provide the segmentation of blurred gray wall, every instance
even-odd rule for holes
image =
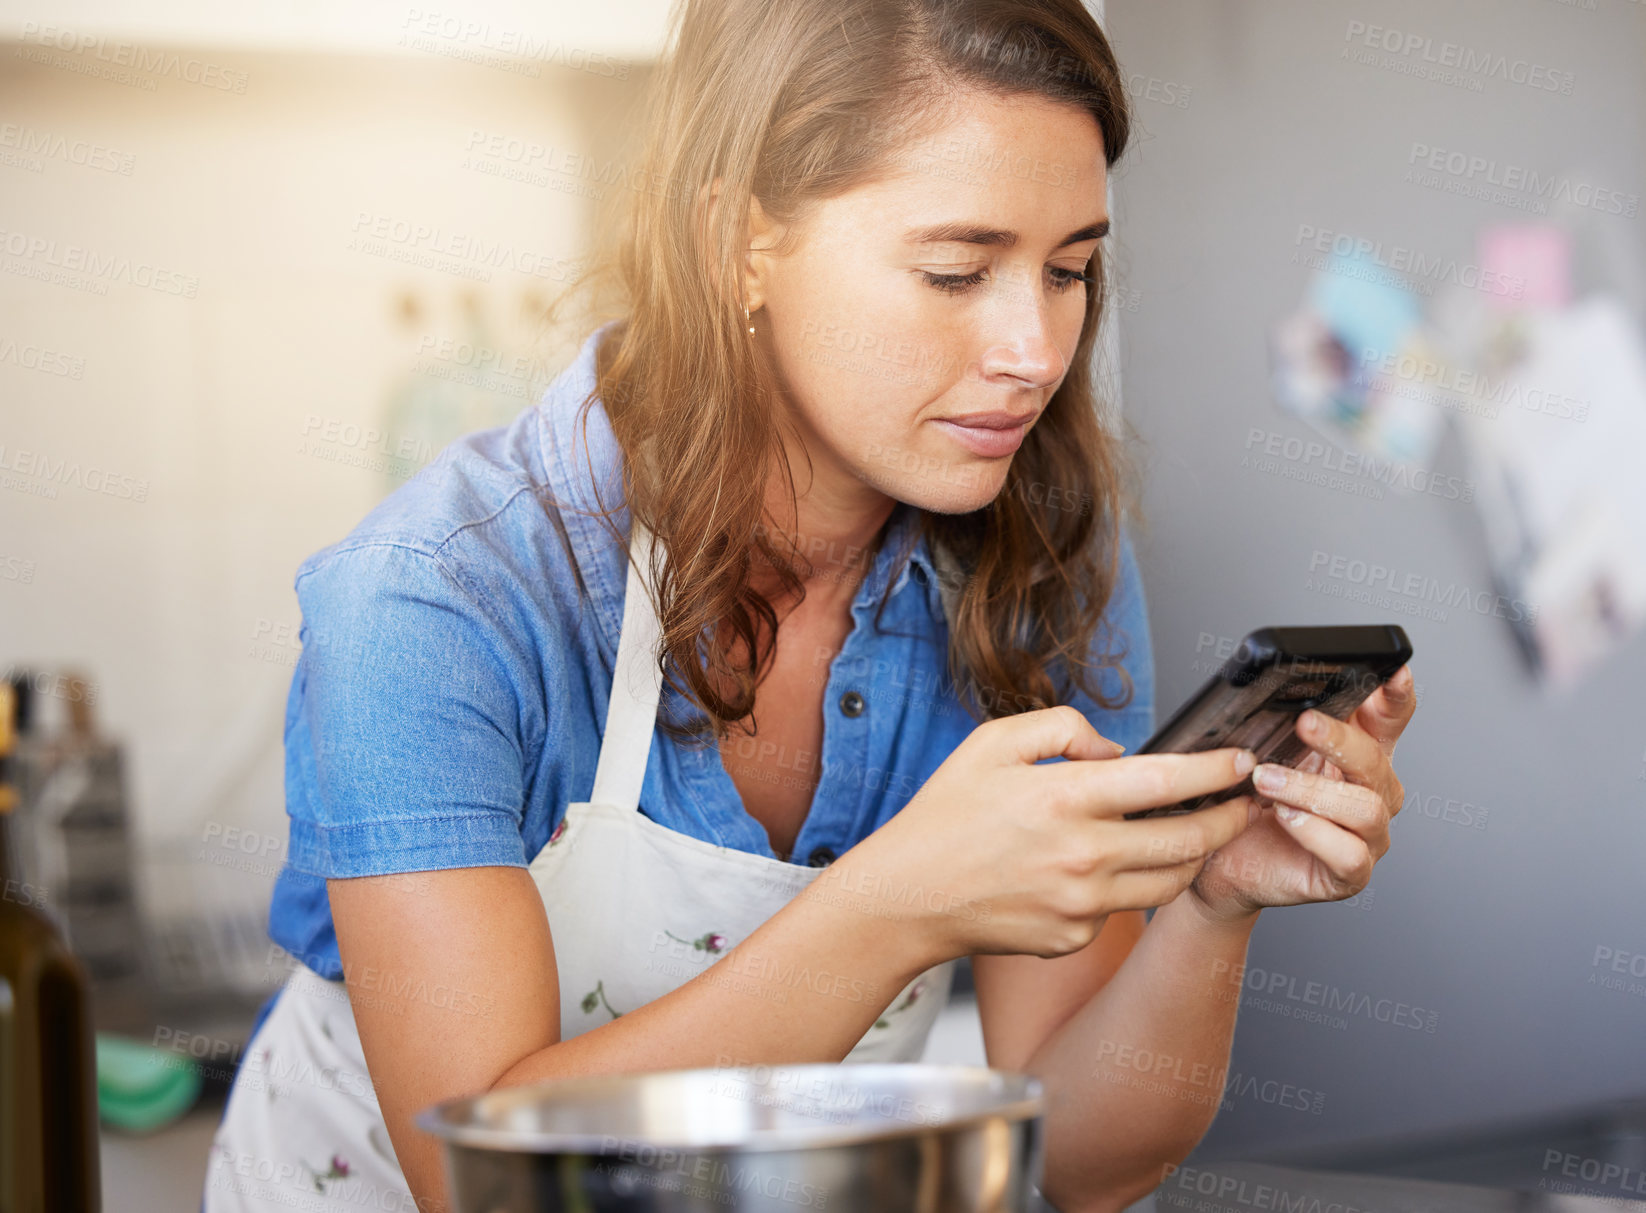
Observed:
[[[1404,180],[1414,142],[1561,173],[1628,194],[1646,194],[1646,4],[1625,0],[1570,4],[1544,0],[1251,0],[1110,0],[1107,26],[1136,98],[1137,136],[1114,180],[1125,413],[1139,433],[1147,529],[1140,534],[1163,714],[1199,685],[1215,658],[1207,637],[1232,638],[1263,624],[1379,621],[1380,614],[1305,588],[1317,551],[1492,590],[1476,506],[1387,490],[1379,501],[1242,467],[1252,429],[1312,440],[1315,432],[1277,407],[1268,386],[1267,330],[1300,301],[1310,270],[1294,260],[1300,225],[1340,231],[1471,263],[1480,226],[1529,217],[1507,206],[1442,193]],[[1543,692],[1524,667],[1505,621],[1455,608],[1441,621],[1401,618],[1414,642],[1421,708],[1397,754],[1397,770],[1418,805],[1399,816],[1368,900],[1266,911],[1254,937],[1231,1069],[1242,1081],[1198,1153],[1200,1159],[1492,1122],[1646,1091],[1646,981],[1624,975],[1624,989],[1605,988],[1596,949],[1646,954],[1646,642],[1638,638],[1569,696]],[[1571,72],[1571,95],[1487,77],[1478,91],[1343,57],[1357,21]],[[1620,291],[1640,321],[1645,220],[1554,206],[1549,215],[1577,232],[1576,288]],[[1442,475],[1467,476],[1457,438],[1449,434],[1432,465]],[[1323,1023],[1295,1017],[1322,1009],[1324,994],[1354,1010]]]

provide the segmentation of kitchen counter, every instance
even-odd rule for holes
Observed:
[[[1388,1176],[1307,1170],[1268,1164],[1231,1162],[1182,1167],[1136,1209],[1152,1209],[1159,1213],[1413,1213],[1533,1213],[1540,1210],[1550,1213],[1646,1213],[1646,1202],[1628,1200],[1625,1194],[1601,1196],[1554,1190],[1564,1181],[1551,1179],[1548,1189],[1515,1190]]]
[[[1131,1206],[1127,1213],[1542,1213],[1646,1213],[1646,1201],[1556,1191],[1553,1178],[1550,1188],[1521,1191],[1394,1177],[1320,1171],[1256,1163],[1229,1162],[1183,1167],[1150,1196]],[[104,1209],[123,1213],[193,1209],[202,1189],[210,1141],[221,1108],[205,1106],[160,1133],[141,1139],[106,1133],[102,1153]],[[1043,1201],[1034,1213],[1060,1213]]]
[[[1514,1134],[1494,1129],[1475,1138],[1428,1138],[1426,1149],[1408,1141],[1377,1150],[1337,1151],[1339,1158],[1366,1169],[1358,1172],[1338,1161],[1290,1159],[1287,1164],[1225,1161],[1183,1166],[1150,1196],[1131,1205],[1129,1213],[1509,1213],[1646,1213],[1646,1194],[1630,1190],[1646,1184],[1639,1169],[1606,1184],[1564,1178],[1560,1166],[1539,1170],[1550,1148],[1582,1160],[1646,1158],[1646,1122],[1646,1108],[1599,1111],[1526,1126]],[[221,1103],[207,1099],[187,1117],[150,1137],[131,1137],[105,1130],[102,1151],[102,1175],[106,1209],[128,1213],[195,1208],[203,1184],[211,1138],[221,1113]],[[974,998],[961,995],[943,1009],[922,1060],[953,1064],[983,1064],[982,1040]],[[1485,1184],[1368,1173],[1373,1169],[1462,1173]],[[1061,1213],[1043,1201],[1034,1213]],[[1499,1178],[1517,1187],[1488,1186]]]

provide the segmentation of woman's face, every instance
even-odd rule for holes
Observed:
[[[808,484],[803,463],[794,463],[797,489],[845,509],[883,495],[937,512],[964,513],[983,507],[1000,492],[1013,452],[1065,377],[1080,335],[1088,287],[1082,281],[1107,226],[1105,162],[1100,128],[1087,111],[1039,98],[1001,98],[970,91],[957,98],[947,125],[896,156],[891,173],[810,208],[781,256],[758,252],[751,262],[756,336],[786,395],[815,474]],[[763,250],[783,233],[755,210],[750,245]]]

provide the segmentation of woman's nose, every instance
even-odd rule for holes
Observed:
[[[1067,362],[1057,342],[1046,301],[1036,292],[1014,282],[1006,284],[998,308],[990,319],[986,339],[988,343],[978,363],[981,378],[986,382],[1014,381],[1023,387],[1048,388],[1059,382],[1067,368]]]

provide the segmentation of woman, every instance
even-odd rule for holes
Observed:
[[[1041,1076],[1049,1094],[1043,1191],[1063,1210],[1117,1209],[1149,1190],[1201,1138],[1219,1101],[1247,940],[1262,907],[1346,898],[1365,887],[1402,795],[1388,758],[1413,709],[1406,670],[1347,723],[1304,717],[1310,768],[1193,815],[1126,821],[1123,813],[1234,785],[1251,769],[1250,753],[1118,757],[1151,731],[1152,679],[1141,587],[1123,532],[1118,450],[1095,410],[1090,358],[1103,294],[1106,173],[1127,142],[1126,98],[1109,45],[1078,0],[687,0],[655,92],[648,143],[616,260],[626,310],[594,333],[542,402],[505,429],[471,435],[298,572],[305,636],[286,721],[291,846],[271,918],[293,974],[257,1029],[224,1117],[205,1200],[209,1210],[315,1207],[442,1208],[442,1158],[411,1119],[440,1099],[561,1076],[736,1064],[918,1059],[958,957],[971,956],[989,1063]],[[1143,1050],[1175,1061],[1167,1079],[1120,1064]]]

